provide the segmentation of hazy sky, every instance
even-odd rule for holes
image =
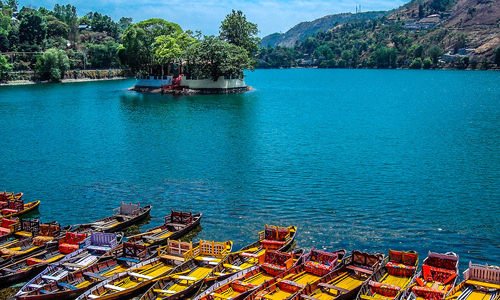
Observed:
[[[52,10],[55,4],[71,4],[76,7],[79,17],[90,11],[96,11],[110,16],[117,22],[121,16],[132,17],[134,22],[150,18],[162,18],[179,24],[184,30],[201,30],[204,35],[217,34],[222,19],[234,9],[243,11],[249,21],[257,23],[260,31],[259,36],[264,36],[276,32],[285,32],[298,23],[304,21],[310,21],[326,15],[347,12],[355,12],[357,5],[361,5],[362,11],[375,10],[386,10],[398,7],[408,1],[398,0],[364,0],[359,2],[346,0],[247,0],[240,1],[232,0],[221,0],[217,1],[211,0],[142,0],[137,1],[123,0],[102,0],[98,1],[88,0],[19,0],[21,6],[31,5],[37,7],[42,6]]]

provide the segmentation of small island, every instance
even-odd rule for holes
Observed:
[[[135,91],[174,94],[234,93],[247,91],[251,88],[244,83],[244,70],[254,70],[257,60],[252,56],[257,52],[260,39],[254,36],[258,33],[257,25],[246,20],[246,16],[240,11],[233,10],[221,24],[219,36],[201,36],[200,32],[183,31],[179,25],[160,19],[151,19],[134,24],[128,27],[124,34],[122,44],[118,50],[118,56],[122,65],[130,70],[137,78],[135,85],[130,89]]]

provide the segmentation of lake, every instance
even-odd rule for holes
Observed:
[[[26,201],[41,200],[40,216],[43,221],[57,220],[64,225],[91,221],[108,215],[122,201],[153,205],[152,219],[143,229],[159,226],[171,209],[204,213],[201,231],[195,239],[234,240],[236,249],[254,241],[265,224],[298,225],[297,247],[331,250],[342,248],[387,253],[388,249],[414,249],[425,259],[429,250],[440,252],[454,251],[461,256],[461,269],[465,269],[469,261],[500,265],[500,72],[465,71],[292,69],[288,70],[258,70],[247,75],[246,82],[256,90],[242,94],[183,96],[141,94],[125,90],[134,84],[134,80],[0,87],[0,174],[2,190],[24,192]]]

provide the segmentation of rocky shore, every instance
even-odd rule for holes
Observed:
[[[137,87],[135,86],[128,89],[129,90],[144,93],[162,94],[173,95],[189,95],[212,94],[223,94],[240,93],[250,91],[254,89],[250,86],[247,86],[242,88],[220,89],[191,89],[187,88],[179,89],[171,89],[173,90],[159,88],[143,87]]]

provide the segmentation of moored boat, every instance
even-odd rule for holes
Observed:
[[[67,233],[65,239],[59,240],[59,247],[54,247],[52,246],[39,253],[33,255],[28,258],[22,259],[12,259],[10,264],[7,265],[0,268],[0,284],[5,286],[22,280],[27,279],[43,270],[50,263],[56,262],[64,258],[69,254],[86,245],[87,243],[83,240],[87,237],[84,235],[75,235],[71,233]]]
[[[93,264],[98,261],[103,254],[117,247],[119,242],[121,242],[121,236],[117,237],[117,234],[112,234],[96,232],[92,232],[89,238],[84,246],[70,254],[58,263],[51,265],[41,272],[36,277],[29,281],[17,292],[15,296],[19,296],[33,291],[47,284],[60,279],[71,273],[73,273],[81,269]]]
[[[300,300],[312,300],[316,299],[329,300],[339,300],[350,299],[356,296],[360,289],[362,284],[382,265],[384,254],[370,254],[358,251],[352,251],[352,254],[344,259],[344,264],[337,269],[327,274],[318,281],[308,285],[302,290],[296,293],[287,299]]]
[[[7,218],[11,218],[20,216],[32,211],[37,210],[41,201],[39,200],[25,204],[23,199],[17,199],[15,200],[11,200],[7,202],[7,206],[4,208],[2,208],[2,214],[0,217]]]
[[[60,225],[55,222],[50,223],[40,224],[38,226],[38,232],[33,234],[37,236],[32,236],[31,232],[23,232],[22,234],[29,237],[25,239],[19,239],[17,242],[6,245],[0,249],[0,253],[3,258],[9,258],[18,259],[43,250],[46,245],[47,244],[54,240],[58,240],[60,237]],[[46,247],[57,247],[57,243],[53,243],[55,244]]]
[[[244,298],[257,289],[263,289],[268,287],[276,281],[272,280],[287,270],[302,263],[303,256],[295,259],[293,253],[287,253],[271,250],[267,250],[258,255],[258,261],[257,265],[242,270],[223,280],[217,282],[193,300],[224,300],[226,299],[239,300]],[[156,299],[151,297],[145,300]],[[302,249],[297,254],[301,253]]]
[[[15,232],[18,224],[19,224],[19,219],[17,218],[3,218],[0,222],[0,236],[4,236],[9,235]]]
[[[112,216],[97,220],[91,223],[83,224],[76,226],[75,230],[83,231],[86,229],[91,229],[94,231],[100,231],[108,233],[116,232],[120,231],[125,228],[137,223],[142,220],[148,217],[152,208],[153,207],[149,205],[142,207],[138,204],[127,203],[121,202],[120,207],[113,210],[114,214]]]
[[[332,271],[340,265],[346,253],[344,249],[333,252],[328,252],[312,249],[304,259],[303,263],[277,276],[269,287],[261,289],[257,289],[244,299],[254,300],[259,299],[281,300],[289,298],[295,293],[301,291],[306,285],[314,283],[330,272]]]
[[[357,300],[380,300],[399,299],[399,298],[404,290],[409,284],[412,278],[415,276],[418,265],[418,254],[414,251],[397,251],[389,249],[389,254],[384,261],[383,266],[376,271],[366,282],[364,282],[357,296]]]
[[[235,273],[254,266],[259,263],[257,257],[265,252],[265,249],[276,250],[282,252],[286,252],[291,246],[294,240],[296,234],[297,226],[281,227],[270,225],[266,225],[265,230],[260,232],[259,233],[259,237],[257,241],[244,247],[239,251],[228,255],[221,264],[220,264],[208,275],[207,280],[222,280],[231,276]]]
[[[421,271],[414,277],[409,286],[403,293],[402,299],[435,300],[440,300],[445,298],[448,293],[452,290],[456,283],[458,274],[459,256],[453,252],[449,252],[445,254],[434,253],[429,251],[428,257],[423,262]]]
[[[202,215],[201,213],[192,214],[191,212],[178,212],[172,210],[170,215],[165,217],[165,222],[163,225],[150,229],[144,233],[130,238],[130,241],[134,243],[148,246],[159,245],[165,245],[169,239],[178,239],[200,224],[200,222]]]
[[[223,243],[206,241],[200,240],[199,245],[191,250],[187,251],[184,255],[185,259],[190,259],[183,264],[175,269],[172,273],[177,275],[170,276],[158,280],[141,298],[141,300],[164,299],[183,299],[195,292],[203,283],[205,278],[213,269],[232,249],[232,242],[228,241]]]
[[[464,280],[453,289],[445,299],[450,300],[500,300],[500,268],[497,266],[492,266],[476,264],[469,262],[469,268],[464,273]]]

